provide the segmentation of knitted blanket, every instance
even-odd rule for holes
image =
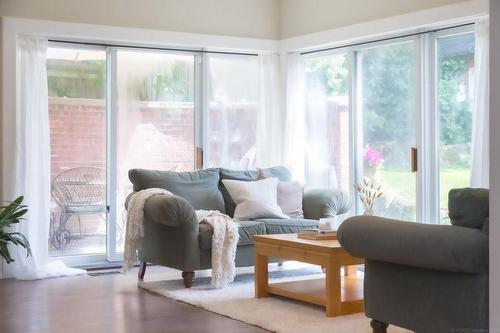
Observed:
[[[196,210],[196,214],[199,222],[211,225],[213,229],[212,244],[212,256],[211,260],[212,268],[212,275],[211,286],[218,289],[223,288],[234,280],[235,274],[235,259],[237,244],[239,239],[238,226],[230,217],[217,211]]]

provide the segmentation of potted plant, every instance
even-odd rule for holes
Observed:
[[[376,172],[382,165],[384,161],[382,154],[382,152],[378,149],[369,146],[365,149],[364,154],[364,173],[366,177],[372,178],[375,176]]]
[[[19,223],[23,220],[23,216],[28,212],[27,206],[22,204],[24,197],[22,195],[5,206],[0,206],[0,255],[8,264],[14,261],[9,252],[8,245],[11,243],[17,246],[21,246],[26,249],[28,257],[31,253],[29,242],[25,236],[19,232],[9,232],[9,228],[13,225]]]

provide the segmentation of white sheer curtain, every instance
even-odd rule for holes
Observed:
[[[475,27],[475,73],[473,109],[472,144],[471,186],[489,188],[489,25],[487,20],[476,22]]]
[[[285,160],[286,166],[290,168],[294,179],[303,182],[305,179],[305,171],[304,167],[305,155],[305,121],[304,96],[303,70],[299,53],[289,53],[287,56],[286,95],[286,113],[285,136]]]
[[[280,99],[280,59],[278,54],[261,54],[259,57],[259,105],[257,119],[257,128],[256,155],[255,164],[251,167],[267,167],[282,164],[283,156],[282,141],[283,143],[282,117]]]
[[[305,137],[306,135],[305,144],[305,182],[309,188],[337,188],[338,186],[336,169],[331,156],[336,148],[332,139],[333,135],[332,130],[332,123],[330,119],[335,110],[328,107],[328,101],[325,96],[312,101],[308,100],[305,104]]]
[[[48,240],[50,217],[51,194],[50,187],[50,146],[46,57],[48,43],[46,39],[27,36],[19,36],[17,48],[18,90],[16,116],[16,147],[15,192],[25,197],[24,202],[28,207],[28,212],[25,220],[18,225],[18,231],[24,234],[30,242],[32,252],[32,256],[26,258],[26,251],[20,247],[10,247],[15,262],[4,266],[8,277],[14,277],[20,279],[38,279],[66,275],[73,275],[85,273],[85,271],[66,267],[62,262],[57,261],[51,262],[48,256]]]
[[[275,54],[265,54],[254,56],[208,54],[204,56],[207,91],[205,98],[204,115],[204,166],[209,167],[222,167],[238,169],[247,169],[280,164],[282,160],[281,118],[280,109],[279,56]]]

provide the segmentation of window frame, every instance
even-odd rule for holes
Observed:
[[[116,251],[116,224],[111,222],[121,218],[115,203],[117,198],[116,190],[117,186],[117,155],[118,105],[117,54],[120,49],[129,50],[124,47],[104,46],[73,42],[49,42],[48,47],[57,48],[97,50],[106,51],[106,90],[105,94],[106,122],[106,201],[107,208],[106,219],[106,253],[91,254],[52,256],[51,258],[62,261],[68,265],[76,267],[99,267],[123,261],[123,253]],[[202,95],[202,70],[203,66],[202,53],[194,51],[190,52],[180,51],[137,49],[138,52],[192,55],[194,63],[194,119],[193,124],[194,138],[193,149],[196,159],[196,147],[202,146],[202,133],[203,127],[201,123],[203,118],[202,111],[203,100]]]
[[[474,25],[470,25],[407,37],[398,38],[388,41],[375,42],[359,46],[354,46],[306,54],[301,56],[303,69],[305,59],[340,54],[347,54],[348,60],[348,82],[350,135],[350,150],[351,154],[350,167],[350,178],[352,182],[362,179],[362,168],[363,162],[361,154],[357,153],[362,147],[362,112],[359,107],[360,102],[358,93],[360,81],[359,76],[360,71],[358,57],[358,53],[363,50],[408,41],[413,41],[415,48],[415,117],[416,121],[415,136],[415,143],[418,150],[418,171],[416,175],[416,221],[434,224],[440,224],[440,185],[439,154],[438,149],[439,141],[438,103],[437,50],[436,46],[438,38],[464,34],[474,33]],[[354,200],[350,214],[358,214],[362,212],[362,206],[360,200]],[[357,197],[352,187],[349,192],[353,198]]]
[[[439,89],[438,85],[439,79],[438,66],[438,53],[437,44],[439,38],[468,34],[475,32],[474,26],[465,26],[440,31],[428,34],[428,52],[427,56],[429,60],[429,76],[432,77],[432,85],[430,86],[429,105],[429,109],[425,110],[429,115],[429,133],[432,137],[433,141],[428,143],[428,149],[431,153],[433,157],[432,163],[427,171],[430,179],[428,192],[431,199],[428,215],[429,223],[436,224],[440,224],[440,189],[439,140],[440,136],[439,127]]]

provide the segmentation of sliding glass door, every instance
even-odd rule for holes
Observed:
[[[194,169],[195,159],[195,61],[197,54],[100,47],[89,47],[72,44],[51,44],[47,56],[50,128],[51,136],[52,194],[53,204],[48,244],[50,256],[59,257],[71,265],[91,264],[98,262],[121,260],[124,245],[126,212],[124,206],[125,198],[133,191],[127,172],[133,168],[185,171]]]
[[[256,153],[259,98],[259,77],[258,56],[237,56],[214,54],[204,56],[205,73],[205,96],[206,101],[203,120],[204,152],[204,165],[208,167],[222,167],[237,169],[246,169],[255,167]]]
[[[119,253],[123,252],[126,213],[124,204],[126,197],[134,190],[128,178],[128,170],[135,168],[162,170],[189,171],[194,169],[195,123],[195,55],[123,49],[111,49],[110,53],[117,67],[112,70],[115,79],[112,84],[116,92],[112,104],[112,122],[110,126],[111,136],[110,163],[113,182],[110,187],[111,193],[111,218],[116,221],[116,229],[111,230],[110,259],[120,259]]]
[[[104,48],[71,46],[55,44],[48,49],[47,58],[47,67],[49,98],[49,116],[51,148],[51,183],[52,203],[49,240],[48,239],[49,256],[61,256],[65,258],[77,256],[85,256],[90,260],[96,260],[105,256],[106,252],[107,220],[107,204],[106,195],[107,181],[106,172],[107,168],[106,157],[106,124],[107,120],[106,109],[106,52]]]
[[[350,190],[353,195],[352,183],[366,179],[382,187],[385,194],[375,203],[374,215],[411,221],[417,220],[432,223],[448,223],[448,193],[450,189],[469,186],[471,173],[474,82],[475,35],[470,26],[409,38],[392,40],[318,53],[310,53],[303,57],[306,145],[304,165],[308,184],[318,187],[332,186]],[[353,213],[361,214],[364,209],[360,200],[357,200]],[[326,168],[335,172],[319,172]]]
[[[471,152],[472,130],[472,106],[474,91],[474,50],[475,46],[474,33],[469,32],[451,35],[436,36],[435,43],[436,78],[437,82],[436,101],[438,130],[439,204],[439,222],[444,223],[449,223],[448,212],[448,193],[450,189],[469,186],[472,156]]]
[[[376,215],[407,220],[416,220],[416,186],[417,182],[416,173],[412,171],[412,148],[416,147],[417,119],[416,95],[418,91],[416,77],[416,41],[410,41],[383,45],[356,51],[356,67],[357,73],[355,90],[356,96],[357,136],[356,153],[358,180],[365,178],[383,187],[384,196],[376,202],[374,209]]]
[[[349,58],[347,53],[338,53],[316,57],[304,58],[305,97],[305,130],[306,134],[305,147],[305,180],[308,187],[312,188],[317,187],[340,188],[349,191],[351,186],[350,158],[351,160],[350,145],[349,96]]]
[[[161,170],[188,171],[203,167],[203,156],[206,166],[249,168],[255,165],[259,103],[259,61],[257,56],[219,54],[207,55],[198,52],[155,50],[138,48],[87,46],[74,43],[51,43],[47,55],[51,141],[52,185],[53,204],[48,245],[50,255],[61,259],[71,266],[101,264],[107,261],[120,261],[123,254],[126,223],[125,199],[134,190],[127,174],[130,169],[139,168]],[[206,147],[205,155],[200,147]]]

